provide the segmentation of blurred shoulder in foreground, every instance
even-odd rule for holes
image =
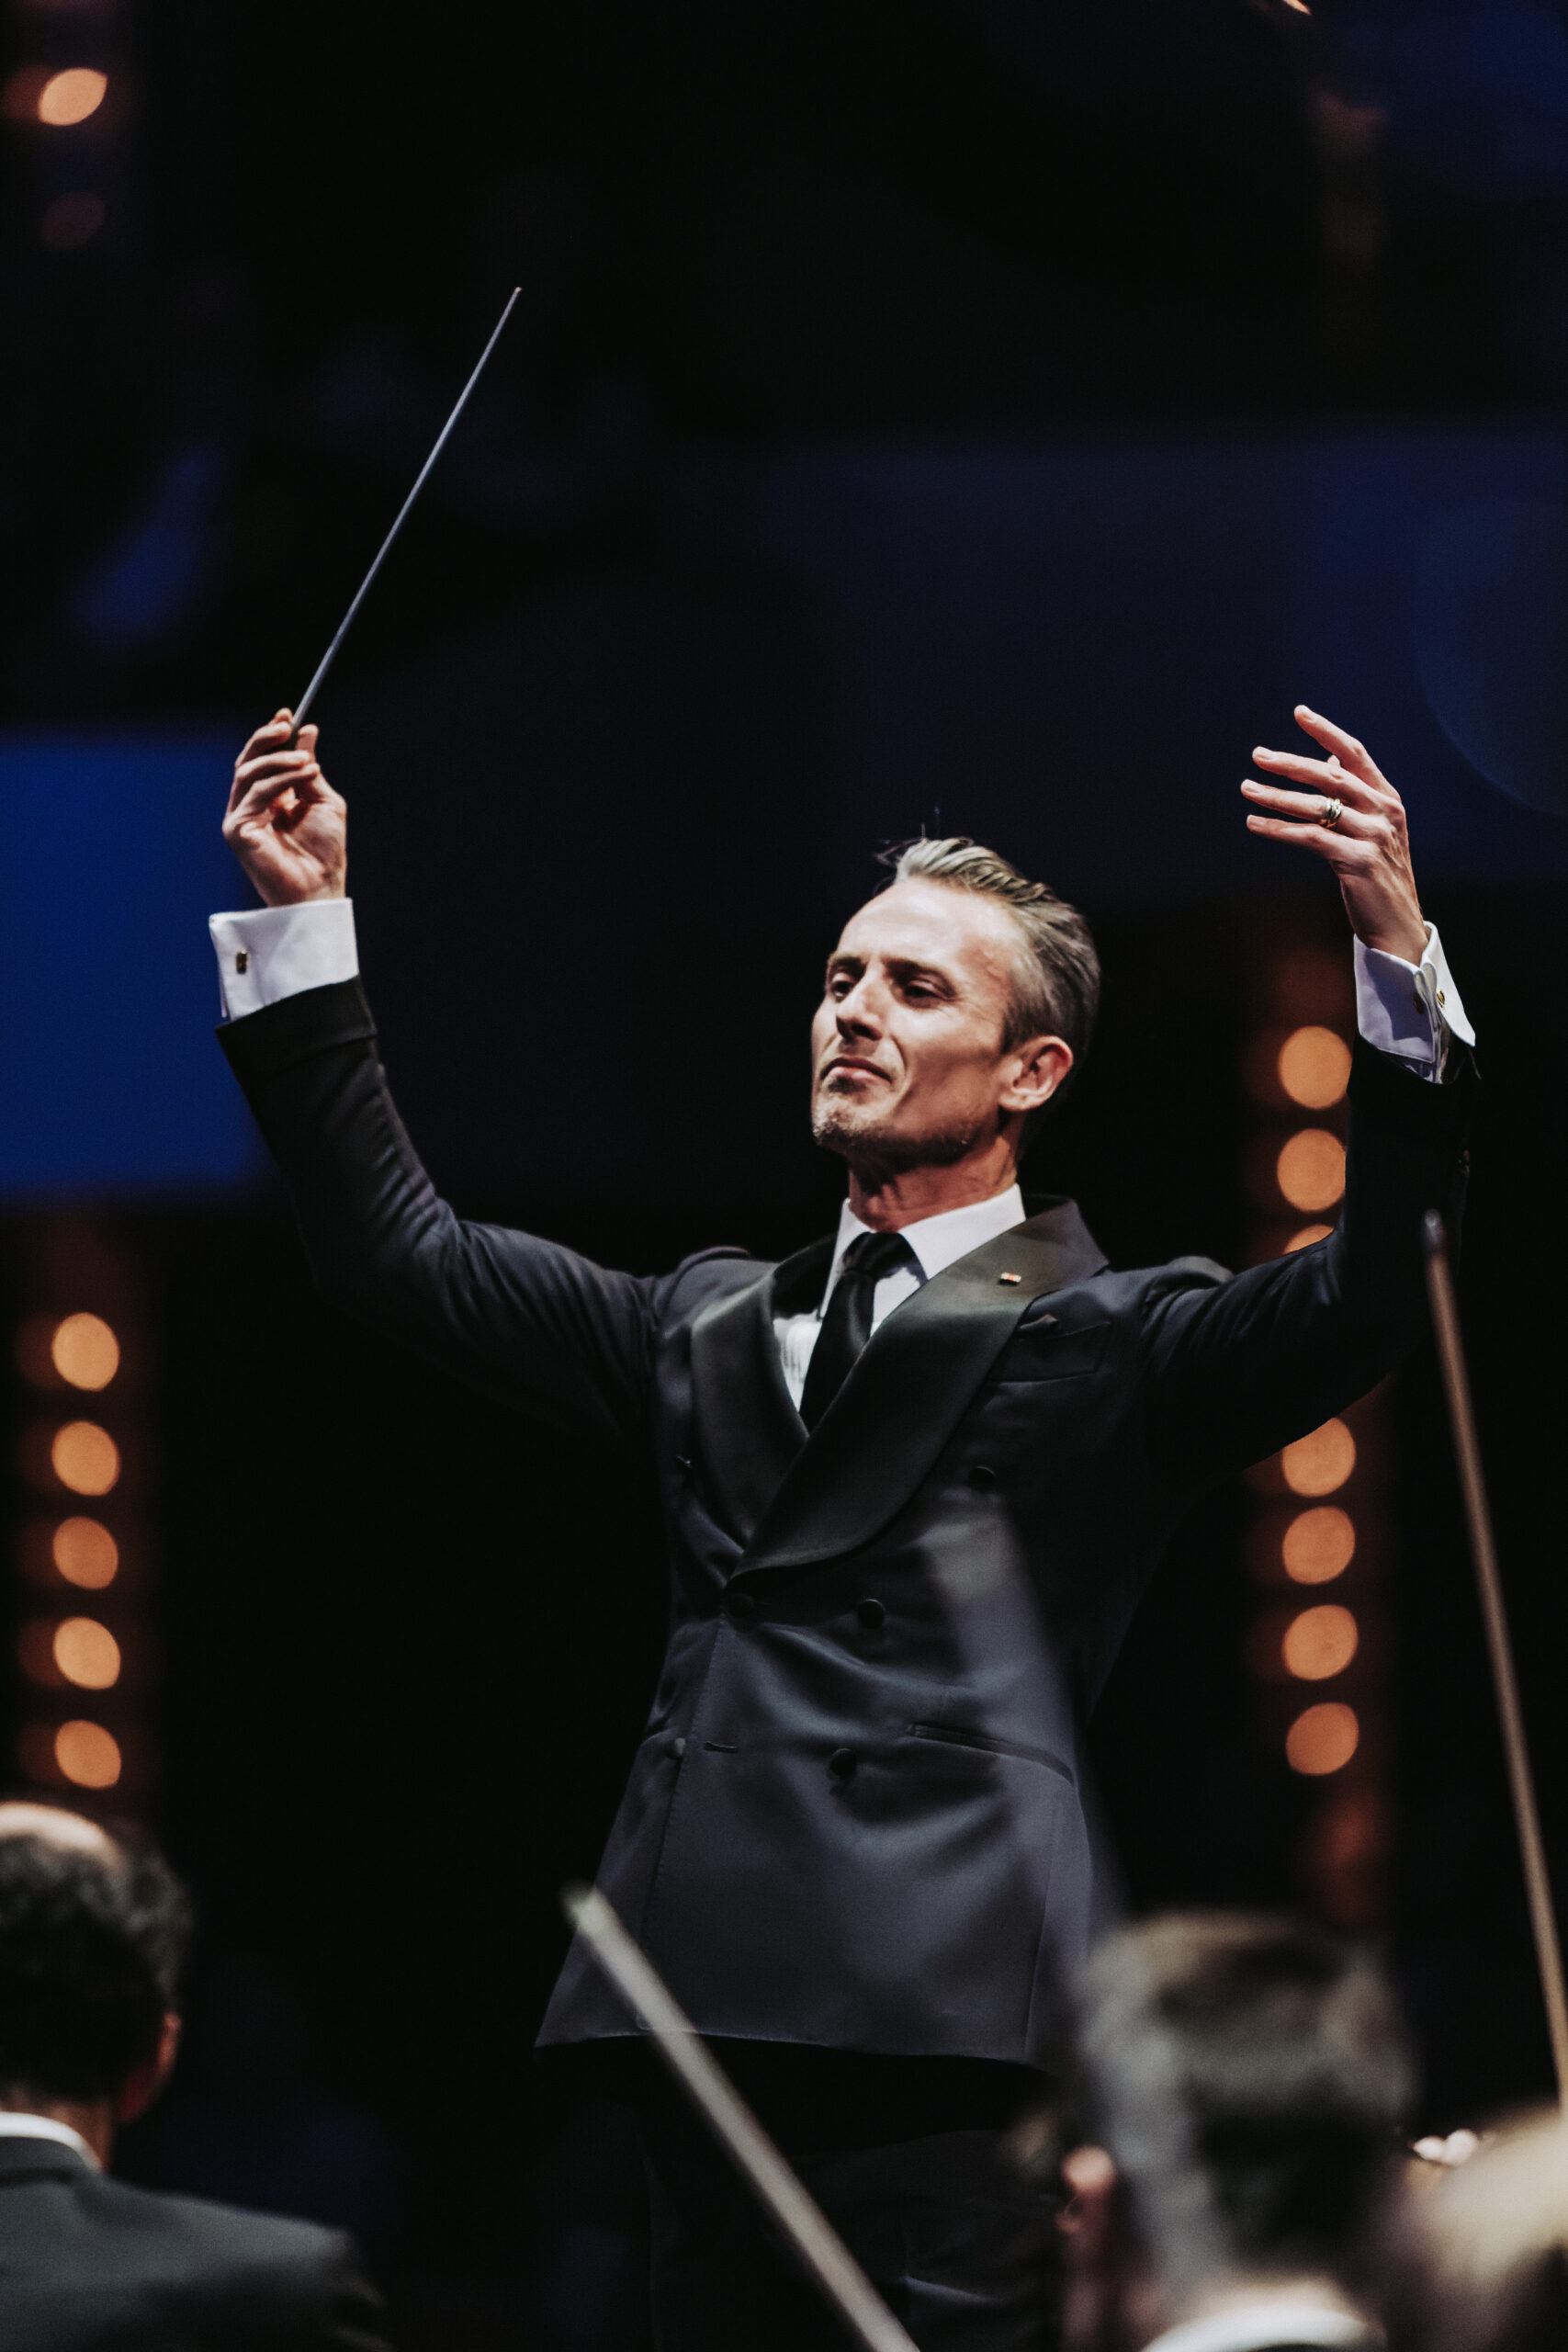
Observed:
[[[188,1931],[188,1905],[178,1882],[151,1845],[110,1835],[87,1818],[40,1804],[0,1804],[0,2341],[9,2352],[386,2352],[381,2310],[347,2237],[311,2224],[134,2188],[106,2176],[117,2130],[151,2106],[172,2072],[180,2036],[175,1987]]]
[[[1568,2342],[1568,2121],[1553,2108],[1516,2120],[1484,2142],[1467,2162],[1441,2169],[1429,2186],[1414,2188],[1403,2215],[1393,2261],[1388,2315],[1391,2352],[1560,2352]]]

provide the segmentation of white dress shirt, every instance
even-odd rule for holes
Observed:
[[[351,899],[342,898],[210,917],[209,929],[217,955],[223,1016],[236,1020],[306,989],[354,978],[359,970]],[[1473,1046],[1474,1035],[1449,969],[1436,926],[1427,925],[1427,942],[1419,967],[1354,941],[1358,1027],[1371,1046],[1405,1060],[1426,1080],[1440,1080],[1451,1037]],[[1024,1218],[1022,1197],[1016,1186],[995,1198],[939,1215],[901,1228],[919,1266],[899,1268],[878,1282],[874,1296],[873,1330],[925,1281]],[[821,1301],[815,1311],[774,1317],[785,1382],[798,1408],[812,1352],[848,1247],[866,1228],[846,1203],[841,1209],[836,1247]]]
[[[918,1267],[898,1267],[876,1283],[873,1301],[872,1331],[938,1272],[1023,1221],[1025,1213],[1021,1189],[1015,1184],[1004,1193],[905,1226],[898,1230],[917,1258]],[[874,1230],[858,1218],[847,1200],[841,1206],[836,1245],[821,1300],[816,1309],[773,1318],[786,1385],[797,1408],[801,1402],[807,1370],[827,1308],[840,1276],[845,1253],[856,1238]]]
[[[239,1019],[299,992],[357,977],[358,964],[352,899],[337,898],[210,917],[209,930],[218,959],[224,1019]]]
[[[54,2119],[15,2111],[0,2110],[0,2136],[51,2140],[74,2151],[95,2172],[102,2169],[99,2159],[86,2140],[73,2128]]]

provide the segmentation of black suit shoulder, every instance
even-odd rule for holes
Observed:
[[[676,1317],[688,1320],[709,1303],[747,1286],[773,1271],[771,1262],[759,1260],[739,1245],[718,1245],[691,1254],[655,1283],[652,1294],[655,1323],[664,1323]]]
[[[385,2352],[389,2343],[382,2305],[346,2235],[317,2224],[149,2190],[82,2171],[70,2177],[11,2181],[0,2190],[0,2341],[8,2352]]]
[[[1211,1290],[1235,1279],[1231,1270],[1202,1255],[1185,1255],[1158,1265],[1102,1272],[1084,1289],[1102,1303],[1103,1311],[1137,1319],[1156,1306],[1159,1301],[1183,1292]]]

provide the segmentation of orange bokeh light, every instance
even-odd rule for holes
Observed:
[[[63,1778],[76,1785],[95,1789],[111,1788],[119,1781],[123,1762],[118,1742],[99,1724],[81,1719],[62,1723],[54,1737],[54,1758]]]
[[[1332,1493],[1346,1483],[1356,1466],[1356,1442],[1345,1423],[1336,1418],[1284,1449],[1280,1457],[1282,1476],[1290,1491],[1312,1498]]]
[[[1322,1110],[1341,1100],[1346,1092],[1351,1064],[1350,1049],[1332,1029],[1311,1024],[1293,1031],[1280,1048],[1276,1068],[1281,1088],[1292,1100],[1308,1109]]]
[[[1286,1202],[1303,1213],[1319,1213],[1334,1205],[1343,1195],[1345,1176],[1345,1147],[1326,1129],[1306,1128],[1290,1136],[1280,1151],[1276,1164],[1276,1181]]]
[[[89,1391],[101,1390],[111,1383],[120,1364],[120,1349],[113,1329],[99,1316],[83,1312],[68,1316],[58,1324],[51,1339],[50,1352],[55,1370],[67,1384]]]
[[[94,1496],[108,1493],[118,1482],[120,1467],[119,1452],[108,1433],[96,1423],[84,1420],[68,1423],[55,1432],[50,1449],[51,1464],[61,1484],[73,1492]]]
[[[1359,1739],[1359,1726],[1354,1710],[1344,1702],[1325,1702],[1309,1707],[1292,1724],[1286,1738],[1286,1758],[1293,1770],[1306,1776],[1320,1777],[1341,1770],[1355,1754]]]
[[[1326,1224],[1315,1223],[1301,1228],[1286,1241],[1282,1254],[1292,1254],[1328,1238],[1334,1228]]]
[[[1359,1645],[1359,1628],[1352,1611],[1339,1604],[1328,1602],[1304,1610],[1290,1622],[1281,1642],[1281,1656],[1288,1673],[1301,1680],[1322,1680],[1343,1671],[1352,1661]]]
[[[52,1645],[54,1663],[64,1679],[77,1687],[97,1690],[110,1688],[118,1681],[121,1668],[120,1647],[108,1629],[92,1618],[75,1617],[63,1620],[55,1630]]]
[[[53,1532],[51,1549],[54,1566],[66,1581],[83,1589],[102,1589],[113,1581],[119,1566],[118,1549],[113,1535],[99,1521],[82,1515],[65,1519]]]
[[[1311,1585],[1329,1581],[1341,1575],[1354,1555],[1356,1538],[1354,1524],[1346,1511],[1335,1505],[1320,1505],[1300,1513],[1285,1529],[1280,1548],[1285,1573],[1295,1582]]]
[[[35,105],[38,121],[51,127],[72,127],[90,118],[103,102],[107,91],[107,76],[94,68],[68,68],[50,76],[39,92]]]

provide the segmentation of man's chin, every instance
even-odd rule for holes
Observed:
[[[865,1105],[829,1099],[813,1106],[813,1136],[818,1146],[844,1159],[863,1182],[883,1181],[918,1167],[952,1165],[964,1158],[978,1138],[973,1128],[933,1133],[901,1129],[897,1122]]]

